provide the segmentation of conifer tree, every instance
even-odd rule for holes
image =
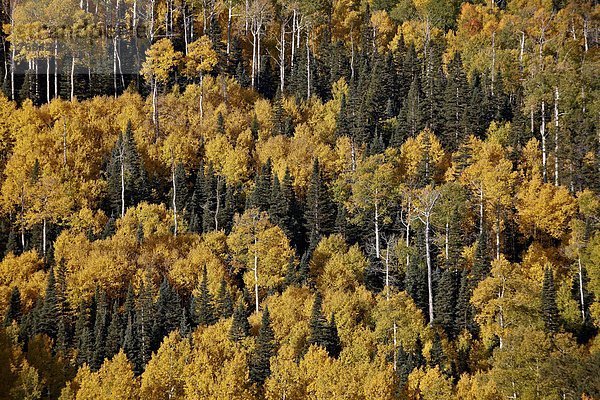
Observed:
[[[114,302],[110,318],[110,322],[108,328],[106,339],[105,348],[105,358],[109,359],[118,353],[122,345],[123,341],[123,337],[121,317],[119,311],[117,302]]]
[[[52,338],[56,338],[57,328],[56,323],[59,311],[56,293],[56,284],[54,270],[55,269],[51,268],[48,275],[46,290],[41,308],[40,307],[37,323],[37,327],[36,331],[39,333],[43,333]]]
[[[233,314],[233,318],[232,323],[229,334],[230,340],[235,342],[239,342],[250,335],[250,325],[248,321],[246,311],[246,307],[242,298],[240,298],[236,307]]]
[[[91,370],[98,370],[102,364],[105,357],[105,349],[109,315],[109,310],[106,298],[106,294],[101,290],[97,290],[95,295],[96,301],[96,310],[94,328],[94,338],[95,340],[93,350],[92,360],[90,364]]]
[[[454,337],[455,331],[455,307],[457,303],[458,291],[457,278],[456,280],[457,272],[453,269],[447,269],[442,272],[437,285],[435,300],[434,304],[435,308],[435,323],[443,328],[445,333],[450,337]]]
[[[81,365],[85,363],[90,363],[92,357],[93,333],[90,327],[89,311],[85,302],[82,302],[79,307],[78,316],[75,328],[75,339],[77,352],[76,365]]]
[[[252,356],[249,371],[250,381],[257,384],[262,385],[271,373],[270,359],[275,353],[276,348],[274,332],[271,326],[270,317],[268,307],[265,307],[262,317],[261,324],[256,342],[256,347],[253,355]]]
[[[220,318],[227,319],[233,315],[233,301],[231,297],[231,294],[228,288],[227,283],[223,277],[221,282],[216,302],[217,306],[217,311]]]
[[[20,322],[22,313],[21,302],[21,297],[20,292],[17,286],[14,286],[11,292],[11,296],[10,297],[7,311],[5,315],[4,322],[4,326],[9,326],[13,321]]]
[[[139,374],[143,371],[145,363],[141,353],[139,335],[140,333],[133,316],[130,313],[127,317],[127,321],[123,336],[123,340],[122,344],[123,350],[129,360],[133,365],[135,374]]]
[[[307,343],[309,345],[315,345],[327,348],[329,337],[329,328],[328,323],[322,312],[322,299],[321,294],[317,291],[313,305],[311,315],[309,322],[310,334]]]
[[[163,338],[171,332],[178,329],[180,325],[181,313],[181,301],[179,296],[165,277],[163,280],[159,289],[159,294],[155,309],[154,323],[152,330],[152,349],[154,350],[158,348]]]
[[[473,280],[474,286],[488,276],[491,268],[491,263],[490,256],[488,250],[487,236],[483,228],[483,234],[480,235],[477,244],[473,266],[472,275],[473,273]]]
[[[472,291],[472,287],[467,270],[462,270],[461,275],[459,289],[457,298],[456,311],[456,317],[455,321],[456,333],[462,332],[464,330],[470,331],[472,332],[474,328],[474,322],[473,318],[474,314],[473,306],[470,302]]]
[[[414,358],[411,354],[404,350],[403,346],[400,344],[397,350],[395,362],[396,362],[396,371],[398,378],[398,384],[400,388],[404,388],[407,384],[409,375],[415,367],[414,362]]]
[[[442,348],[440,335],[436,331],[434,334],[431,350],[430,348],[430,355],[429,364],[432,368],[438,365],[442,370],[445,356]]]
[[[213,298],[208,288],[207,275],[206,267],[204,267],[202,279],[199,286],[199,294],[195,301],[196,324],[203,326],[208,326],[214,324],[218,319],[215,309]]]
[[[466,77],[463,71],[461,56],[457,53],[448,65],[448,72],[447,83],[444,95],[443,120],[442,134],[443,142],[450,151],[456,151],[464,139],[467,133],[463,129],[463,116],[466,106],[465,95],[468,88]]]
[[[332,312],[328,327],[329,334],[327,350],[330,356],[336,358],[338,357],[341,351],[341,343],[338,332],[337,325],[334,314]]]
[[[335,222],[336,214],[336,208],[331,198],[331,195],[323,179],[320,169],[318,160],[315,159],[312,173],[306,197],[306,203],[304,216],[310,243],[316,245],[322,236],[332,233]]]
[[[552,271],[549,267],[545,269],[541,300],[542,306],[542,315],[546,329],[550,332],[554,333],[558,331],[560,326],[560,320],[559,313],[556,301],[556,293]]]
[[[187,337],[190,335],[191,331],[190,320],[187,311],[185,307],[182,308],[182,313],[180,322],[179,333],[181,337]]]
[[[256,208],[262,211],[269,211],[271,195],[271,189],[273,176],[271,160],[269,159],[261,168],[261,169],[255,180],[255,186],[249,200],[251,208]]]

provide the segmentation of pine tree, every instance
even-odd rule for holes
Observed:
[[[112,309],[110,322],[108,328],[105,345],[105,358],[109,359],[118,353],[122,345],[123,341],[123,337],[121,317],[119,311],[117,301],[113,305]]]
[[[306,227],[310,240],[311,244],[316,245],[320,239],[322,237],[333,232],[336,216],[336,208],[331,198],[331,195],[323,179],[321,174],[318,160],[315,159],[306,198],[306,203],[304,216],[306,223]]]
[[[434,305],[435,305],[435,323],[443,328],[445,333],[450,337],[454,337],[456,330],[455,326],[456,312],[455,308],[457,303],[458,291],[457,278],[457,272],[453,269],[446,269],[441,274],[441,276],[437,286]]]
[[[240,299],[234,311],[232,323],[229,334],[230,340],[235,342],[239,342],[250,335],[250,325],[247,318],[246,311],[246,307],[244,303],[243,299]]]
[[[141,353],[140,344],[138,337],[140,333],[133,316],[130,313],[127,317],[126,327],[123,334],[123,340],[122,344],[123,350],[129,360],[133,365],[135,374],[139,374],[143,371],[145,363]]]
[[[95,295],[96,301],[96,310],[94,328],[94,338],[95,340],[93,350],[93,354],[90,366],[91,370],[98,370],[104,361],[106,351],[105,347],[106,343],[106,338],[108,326],[109,309],[104,291],[97,290]]]
[[[327,350],[330,356],[336,358],[338,357],[341,351],[341,343],[338,332],[337,325],[334,314],[332,312],[328,327],[329,334]]]
[[[168,335],[171,332],[178,329],[180,325],[181,311],[181,299],[165,277],[160,285],[158,298],[155,308],[154,323],[152,329],[152,350],[158,349],[164,337]]]
[[[400,345],[397,350],[396,355],[396,372],[398,376],[398,384],[400,388],[404,388],[407,384],[409,375],[415,367],[414,363],[414,359],[410,353],[406,352],[401,344]]]
[[[223,277],[217,296],[217,302],[216,300],[217,307],[217,311],[220,318],[229,319],[233,314],[233,301],[231,297],[231,294],[228,288],[227,283]]]
[[[197,324],[203,326],[209,326],[217,322],[218,318],[215,310],[213,298],[208,288],[207,273],[206,267],[204,267],[202,279],[199,286],[199,294],[195,301],[195,315]]]
[[[440,335],[436,332],[435,332],[430,353],[429,365],[433,368],[433,367],[438,366],[443,369],[445,357],[444,352],[442,347]]]
[[[188,200],[187,176],[184,165],[180,162],[178,162],[175,167],[174,175],[175,181],[175,187],[176,199],[175,203],[178,214],[182,215]],[[169,206],[173,209],[173,184],[171,181],[171,186],[169,194]]]
[[[249,373],[251,382],[262,385],[271,373],[270,359],[275,353],[276,348],[274,332],[271,326],[270,317],[268,307],[265,307],[262,317],[261,324],[256,342],[256,347],[250,363]]]
[[[78,316],[75,328],[75,339],[77,352],[76,365],[81,365],[85,363],[90,363],[92,357],[93,333],[90,327],[90,320],[88,307],[85,302],[82,302],[79,307]]]
[[[456,151],[468,133],[464,131],[462,123],[464,111],[467,105],[465,99],[465,95],[468,88],[468,84],[463,69],[460,54],[456,53],[453,59],[448,65],[448,72],[447,83],[444,95],[443,120],[442,134],[443,142],[451,152]]]
[[[477,244],[473,266],[472,275],[473,273],[473,284],[476,285],[488,276],[491,269],[491,262],[488,250],[487,243],[487,236],[484,229],[482,234],[479,237]]]
[[[327,346],[329,332],[327,321],[323,315],[322,310],[322,299],[321,294],[317,291],[313,305],[311,315],[309,322],[310,334],[307,343],[309,345],[314,345],[326,348]]]
[[[48,275],[46,290],[43,302],[39,312],[36,331],[39,333],[43,333],[52,338],[56,338],[57,328],[56,323],[59,311],[56,293],[56,284],[54,270],[51,268]]]
[[[182,308],[182,313],[180,322],[179,333],[181,337],[189,337],[189,336],[191,332],[190,319],[188,315],[187,311],[185,307]]]
[[[20,322],[22,314],[21,301],[21,297],[20,292],[17,286],[14,286],[12,290],[9,302],[7,311],[5,315],[4,326],[9,326],[13,321]]]
[[[474,314],[473,306],[470,302],[472,291],[472,287],[467,270],[462,270],[461,275],[459,289],[457,298],[456,311],[456,318],[455,320],[456,334],[465,330],[473,332],[475,325],[473,318]]]
[[[268,211],[270,206],[271,192],[271,188],[273,176],[272,171],[272,164],[270,158],[261,168],[261,169],[255,180],[255,186],[249,200],[249,204],[251,208],[256,208],[262,211]]]
[[[552,270],[546,267],[545,271],[542,291],[541,295],[542,311],[542,315],[546,329],[550,332],[554,333],[558,331],[560,326],[560,320],[559,313],[556,301],[556,292],[554,283]]]

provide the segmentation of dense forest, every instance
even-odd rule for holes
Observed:
[[[5,0],[1,1],[0,110],[0,399],[315,399],[388,400],[600,399],[600,4],[594,0],[88,0]]]

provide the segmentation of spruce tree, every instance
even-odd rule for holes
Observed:
[[[82,302],[79,308],[77,320],[75,327],[75,340],[77,352],[76,362],[78,366],[86,363],[90,363],[92,356],[92,352],[93,334],[90,325],[88,308],[85,302]]]
[[[247,318],[246,309],[243,299],[240,298],[236,307],[233,314],[233,318],[232,323],[229,334],[230,340],[236,342],[240,342],[245,338],[249,336],[251,327]]]
[[[164,337],[168,335],[171,332],[178,329],[180,325],[181,311],[181,299],[165,277],[162,282],[159,289],[159,294],[155,309],[154,323],[152,331],[153,335],[152,346],[152,350],[158,349]]]
[[[21,302],[21,297],[20,292],[17,286],[14,286],[11,292],[11,296],[10,297],[7,311],[5,315],[4,323],[5,327],[11,325],[13,321],[20,322],[22,313]]]
[[[322,312],[322,299],[321,294],[317,291],[313,305],[311,315],[309,322],[310,334],[307,343],[309,345],[315,345],[327,348],[329,337],[329,328],[328,323]]]
[[[55,269],[51,268],[48,275],[46,290],[41,308],[40,307],[36,328],[37,333],[43,333],[52,338],[56,338],[57,328],[56,323],[59,311],[56,293],[56,284],[54,270]]]
[[[440,335],[435,331],[432,346],[430,352],[429,363],[430,367],[439,366],[441,371],[443,369],[445,356],[443,350]]]
[[[401,343],[397,350],[395,362],[396,362],[396,371],[398,378],[398,384],[401,389],[405,387],[408,381],[408,377],[414,368],[414,359],[411,354],[404,350],[403,345],[402,347]]]
[[[468,86],[465,74],[463,70],[460,54],[456,53],[453,59],[448,65],[448,74],[444,96],[442,138],[444,143],[450,151],[455,152],[468,133],[463,130],[463,123],[462,125],[464,111],[467,105],[465,100],[465,96]]]
[[[130,313],[127,317],[126,326],[123,335],[123,340],[122,344],[123,350],[129,360],[133,365],[134,373],[139,374],[143,371],[145,363],[141,353],[139,335],[141,334],[135,321],[133,316]]]
[[[231,294],[228,288],[227,283],[223,277],[221,282],[216,301],[218,314],[220,318],[227,319],[233,315],[233,301],[231,297]]]
[[[199,286],[199,294],[195,301],[196,324],[203,326],[209,326],[217,322],[218,318],[215,310],[213,298],[208,288],[207,273],[206,265],[203,269],[202,279]]]
[[[258,209],[262,211],[268,211],[270,206],[271,192],[271,188],[273,176],[272,171],[272,164],[270,158],[261,168],[261,169],[255,180],[255,186],[249,200],[250,207]]]
[[[306,198],[306,203],[304,216],[309,239],[311,245],[316,245],[320,239],[322,237],[333,232],[336,216],[336,208],[331,197],[329,190],[326,185],[321,174],[318,160],[315,159]]]
[[[109,359],[118,353],[122,345],[123,341],[123,337],[121,317],[118,306],[117,302],[114,302],[110,318],[110,322],[108,328],[106,339],[105,348],[105,358]]]
[[[98,370],[104,361],[106,349],[105,349],[109,318],[109,309],[104,291],[97,290],[95,295],[96,301],[96,313],[94,327],[94,339],[95,339],[93,351],[92,360],[89,367],[93,370]]]
[[[330,356],[336,358],[338,357],[341,351],[341,343],[338,332],[337,325],[334,314],[332,312],[328,327],[328,343],[327,350]]]
[[[541,295],[542,311],[542,317],[547,331],[554,333],[558,331],[560,326],[560,320],[559,313],[556,301],[556,292],[554,283],[552,270],[546,267],[545,271],[542,291]]]
[[[265,307],[262,317],[261,324],[256,342],[256,347],[253,355],[252,356],[249,371],[250,381],[257,384],[262,385],[271,373],[270,359],[275,353],[276,348],[274,332],[271,326],[270,317],[268,307]]]
[[[445,333],[450,337],[454,337],[456,331],[455,324],[456,312],[455,308],[457,303],[458,291],[457,272],[453,269],[446,269],[441,274],[440,280],[438,282],[435,298],[434,307],[435,305],[435,323],[443,328]]]
[[[473,319],[474,313],[473,307],[470,301],[472,291],[472,287],[467,270],[462,270],[461,275],[459,289],[457,298],[455,324],[456,334],[465,330],[473,332],[475,324]]]
[[[472,274],[473,274],[474,285],[476,285],[488,276],[491,269],[491,261],[488,249],[487,236],[484,229],[482,234],[479,237],[477,244],[473,266]]]

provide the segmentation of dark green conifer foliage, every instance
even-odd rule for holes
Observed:
[[[130,313],[127,317],[127,321],[123,336],[123,340],[122,344],[124,353],[126,354],[129,360],[133,365],[134,373],[139,374],[143,371],[145,363],[141,353],[139,336],[142,332],[139,331],[133,316]]]
[[[233,314],[233,318],[232,323],[229,334],[230,340],[235,342],[239,342],[249,336],[250,332],[250,325],[247,318],[246,309],[243,299],[240,298],[236,307]]]
[[[448,73],[447,82],[444,94],[443,121],[442,136],[444,145],[451,151],[456,151],[464,139],[467,133],[463,128],[464,111],[467,105],[465,96],[468,89],[468,85],[466,77],[463,70],[460,54],[457,53],[448,65]]]
[[[261,168],[261,169],[255,180],[255,186],[250,198],[250,207],[258,209],[262,211],[268,211],[270,206],[272,179],[273,179],[271,159],[269,159]]]
[[[203,209],[207,201],[207,197],[205,192],[206,184],[205,170],[203,164],[201,164],[197,173],[193,192],[189,202],[189,206],[188,209],[190,217],[189,231],[200,233],[202,232],[203,224],[202,218],[204,213]]]
[[[249,371],[250,381],[257,384],[262,385],[271,373],[270,358],[275,354],[276,346],[274,333],[271,324],[268,307],[265,307],[262,317],[261,324],[256,342],[256,347],[251,359]]]
[[[436,332],[435,332],[432,344],[430,351],[429,363],[430,367],[440,366],[440,370],[443,370],[445,357],[444,352],[442,346],[440,335]]]
[[[144,366],[149,361],[152,349],[153,332],[156,316],[155,306],[153,302],[154,290],[152,286],[143,284],[140,288],[139,295],[136,307],[135,320],[132,319],[133,327],[134,328],[132,332],[135,334],[135,340],[139,340],[139,365]]]
[[[110,318],[110,322],[108,328],[106,339],[105,348],[105,357],[109,359],[118,353],[122,345],[123,341],[123,331],[121,317],[118,306],[117,302],[114,302],[111,313]]]
[[[405,287],[407,292],[419,308],[425,312],[427,309],[428,302],[427,297],[427,288],[426,284],[427,280],[427,272],[421,257],[416,257],[411,259],[409,265],[408,263],[405,279]]]
[[[11,292],[11,296],[10,297],[7,311],[5,315],[4,322],[4,326],[8,326],[12,324],[13,321],[20,322],[22,314],[21,301],[21,297],[20,292],[17,286],[14,286]]]
[[[15,255],[19,255],[21,251],[17,238],[18,235],[14,227],[11,227],[8,237],[4,254],[5,256],[10,253],[14,254]]]
[[[56,324],[59,311],[58,303],[56,293],[56,284],[54,270],[55,269],[51,268],[48,275],[46,290],[41,309],[40,307],[37,323],[37,332],[45,334],[52,338],[56,338],[57,328]]]
[[[434,304],[435,323],[443,328],[448,337],[454,337],[456,330],[455,326],[456,312],[456,308],[458,293],[457,271],[453,269],[446,269],[441,274],[437,287]]]
[[[556,301],[556,292],[554,283],[552,270],[550,268],[546,268],[544,276],[541,301],[542,303],[542,315],[546,329],[550,332],[558,332],[560,325],[560,320],[559,313]]]
[[[327,350],[330,356],[336,358],[338,357],[341,351],[341,343],[338,332],[337,325],[334,314],[332,312],[328,327],[329,334]]]
[[[317,291],[313,305],[311,315],[309,322],[310,334],[307,343],[309,345],[315,345],[327,348],[327,345],[329,337],[329,328],[328,323],[322,312],[322,299],[321,294]]]
[[[75,327],[75,339],[77,352],[76,365],[81,365],[84,363],[90,363],[92,356],[92,347],[94,342],[93,337],[93,333],[90,326],[90,320],[88,307],[85,302],[81,302],[79,310],[77,320]]]
[[[483,234],[480,235],[477,244],[473,266],[472,274],[473,276],[473,283],[475,286],[484,279],[488,276],[491,269],[491,261],[488,249],[487,236],[483,228]]]
[[[227,319],[233,315],[233,302],[226,280],[222,279],[216,301],[217,307],[217,311],[220,318]]]
[[[423,129],[423,120],[421,103],[422,97],[420,85],[418,77],[415,77],[412,82],[406,98],[405,99],[398,118],[398,127],[399,131],[397,134],[403,138],[416,136]]]
[[[218,318],[215,310],[213,298],[208,288],[207,275],[206,267],[204,267],[202,279],[199,286],[199,296],[195,299],[196,315],[196,320],[199,326],[209,326],[217,322]]]
[[[405,387],[408,381],[408,377],[409,375],[415,367],[414,362],[414,358],[411,353],[406,352],[401,344],[397,350],[396,357],[396,371],[398,378],[398,384],[401,389]]]
[[[474,313],[473,307],[470,301],[473,286],[470,281],[469,275],[467,270],[462,270],[461,275],[456,308],[456,321],[455,319],[456,334],[465,330],[472,332],[474,331],[475,324],[473,319]]]
[[[116,222],[114,216],[110,215],[112,216],[110,217],[105,225],[101,235],[101,239],[106,239],[110,237],[115,234],[116,228]]]
[[[69,333],[67,323],[67,317],[62,315],[58,317],[57,326],[57,336],[54,348],[56,353],[61,353],[59,354],[65,355],[69,349],[70,341]]]
[[[165,276],[160,286],[158,299],[155,308],[155,314],[154,319],[152,349],[154,350],[158,348],[162,342],[163,338],[173,331],[178,329],[180,325],[181,313],[181,300],[177,292],[172,287]]]
[[[306,198],[306,203],[304,217],[311,244],[316,246],[320,238],[333,232],[336,216],[336,207],[332,200],[330,192],[325,183],[321,174],[318,160],[315,159]]]
[[[113,212],[120,217],[122,209],[121,179],[123,179],[125,190],[125,207],[135,206],[141,201],[147,198],[148,192],[146,173],[143,167],[141,158],[134,139],[131,123],[128,123],[126,130],[117,140],[107,167],[108,179],[108,189],[111,201]]]
[[[99,369],[103,362],[105,357],[106,347],[105,349],[109,318],[109,309],[104,291],[97,290],[95,295],[96,299],[96,309],[94,329],[94,337],[95,341],[94,344],[92,360],[89,367],[93,370]]]
[[[181,337],[189,337],[189,336],[191,332],[190,320],[187,311],[185,307],[182,307],[182,312],[180,324],[179,331]]]

